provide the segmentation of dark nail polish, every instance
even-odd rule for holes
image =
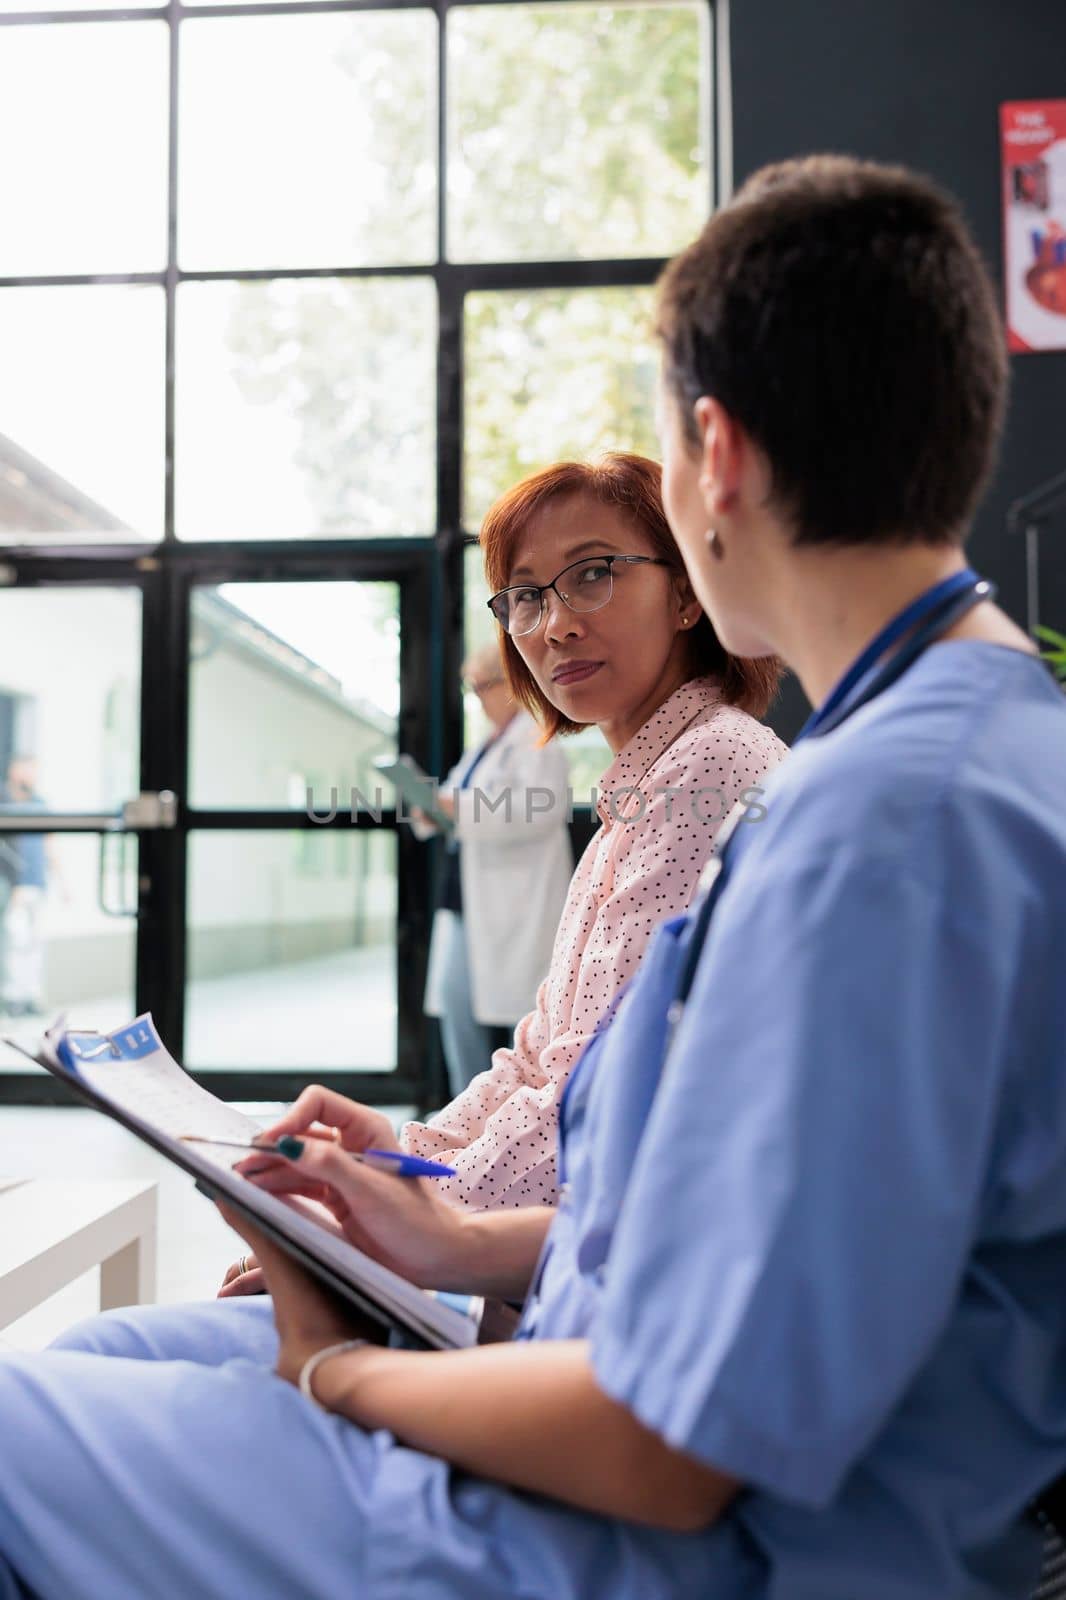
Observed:
[[[296,1137],[287,1135],[281,1137],[277,1143],[278,1152],[288,1159],[297,1160],[303,1154],[304,1142]]]

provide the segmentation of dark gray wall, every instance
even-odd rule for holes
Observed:
[[[904,163],[929,173],[960,198],[989,266],[1002,286],[998,106],[1008,100],[1066,98],[1066,0],[777,0],[731,0],[735,182],[770,160],[822,150]],[[1004,512],[1012,500],[1066,467],[1066,352],[1012,356],[1012,400],[1000,464],[975,523],[970,552],[976,568],[999,584],[1001,601],[1015,619],[1025,622],[1024,541],[1007,541]],[[1041,542],[1041,620],[1066,632],[1066,518],[1065,513],[1050,524]],[[794,686],[784,694],[774,722],[785,737],[793,735],[806,704]]]

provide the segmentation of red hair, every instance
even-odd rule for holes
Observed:
[[[516,547],[534,517],[551,501],[583,493],[628,517],[675,572],[683,573],[684,564],[666,518],[662,498],[662,476],[660,464],[634,453],[614,452],[591,464],[569,461],[553,465],[524,479],[493,503],[483,523],[479,539],[487,581],[493,593],[508,585]],[[721,682],[723,700],[758,717],[764,716],[777,690],[781,669],[777,658],[745,659],[727,653],[706,616],[702,615],[687,637],[689,677],[713,676]],[[544,728],[546,737],[577,731],[581,726],[563,715],[543,694],[507,632],[498,625],[503,667],[515,700],[526,708]]]

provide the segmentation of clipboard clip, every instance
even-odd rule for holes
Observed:
[[[101,1043],[89,1049],[83,1049],[80,1045],[72,1046],[70,1042],[70,1035],[65,1033],[63,1037],[68,1049],[77,1059],[89,1061],[97,1058],[108,1052],[112,1058],[121,1059],[122,1053],[113,1039],[109,1036],[103,1036]],[[82,1028],[73,1031],[76,1038],[86,1035],[94,1034],[99,1036],[99,1030],[88,1028]]]
[[[107,1052],[114,1058],[121,1058],[121,1053],[117,1046],[111,1038],[105,1038],[102,1043],[89,1050],[78,1048],[72,1052],[81,1060],[92,1060]]]

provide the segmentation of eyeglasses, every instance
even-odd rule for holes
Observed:
[[[669,562],[661,558],[629,555],[605,555],[572,562],[545,585],[514,585],[497,592],[487,603],[500,625],[514,638],[534,631],[543,620],[546,594],[551,589],[569,609],[577,613],[593,612],[605,606],[613,597],[613,569],[616,563],[670,566]],[[562,588],[559,582],[568,575],[572,575]]]

